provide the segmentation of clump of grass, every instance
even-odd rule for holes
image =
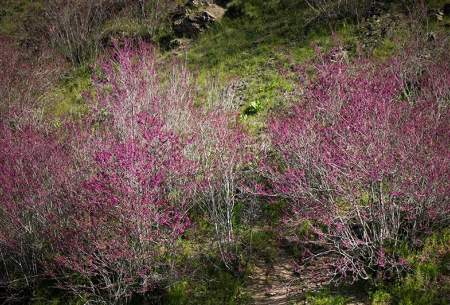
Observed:
[[[373,294],[372,299],[372,305],[390,305],[392,300],[392,298],[391,294],[383,290],[378,290]]]
[[[86,66],[81,66],[76,68],[60,80],[60,82],[54,86],[51,90],[44,95],[44,107],[45,113],[55,120],[56,124],[63,117],[68,116],[76,118],[80,118],[87,111],[87,107],[85,103],[86,94],[92,94],[93,92],[91,73],[92,73],[91,69]]]
[[[349,298],[342,295],[336,294],[331,293],[329,290],[323,290],[315,293],[311,293],[307,296],[307,300],[308,304],[315,305],[344,305],[346,304],[350,301]]]
[[[237,277],[233,274],[220,268],[207,265],[205,266],[204,262],[198,262],[198,267],[205,272],[199,277],[192,277],[181,280],[170,287],[164,297],[163,303],[170,305],[194,305],[198,304],[211,305],[221,304],[226,305],[244,305],[249,303],[250,297],[245,294],[243,289],[245,282],[243,278]]]

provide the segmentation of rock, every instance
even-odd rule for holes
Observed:
[[[189,45],[190,41],[190,39],[181,38],[178,38],[171,40],[168,47],[171,49],[176,49],[174,48],[180,49],[184,49]]]
[[[444,5],[442,9],[442,11],[445,17],[446,16],[450,16],[450,3],[448,3]]]
[[[216,1],[212,1],[216,4],[222,7],[226,7],[232,0],[214,0]]]
[[[173,26],[175,33],[178,37],[192,37],[196,36],[201,32],[203,27],[205,27],[205,25],[197,23],[194,19],[188,16],[184,18],[176,20],[173,22]]]
[[[173,13],[172,20],[174,32],[177,37],[184,37],[193,38],[206,29],[212,24],[223,17],[225,10],[221,7],[206,0],[189,0],[185,6],[181,6]]]
[[[265,296],[270,297],[276,296],[278,294],[276,292],[268,291],[266,293],[265,291]]]
[[[225,9],[222,7],[218,5],[214,4],[211,4],[205,7],[205,11],[207,12],[214,17],[216,21],[221,20],[225,13]]]
[[[186,6],[190,7],[194,7],[196,8],[208,5],[212,4],[211,3],[211,1],[205,0],[188,0],[186,4]]]

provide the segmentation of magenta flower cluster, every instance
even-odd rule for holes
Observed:
[[[295,227],[305,222],[320,242],[323,252],[336,257],[331,269],[332,274],[368,279],[374,272],[392,273],[401,269],[401,257],[385,249],[394,249],[402,242],[415,243],[419,237],[433,228],[448,221],[449,211],[450,179],[450,113],[448,107],[450,80],[450,68],[445,65],[427,64],[413,86],[401,77],[405,64],[398,58],[394,58],[385,63],[376,63],[360,60],[349,65],[332,54],[316,65],[314,81],[306,87],[302,101],[290,109],[289,114],[284,114],[273,119],[269,126],[269,132],[274,153],[262,166],[262,173],[270,180],[270,190],[267,194],[284,198],[290,203],[290,210],[286,220],[287,225]]]

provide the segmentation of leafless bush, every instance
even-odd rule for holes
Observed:
[[[202,205],[210,222],[214,226],[216,240],[222,260],[227,268],[233,269],[236,262],[236,247],[237,243],[234,225],[236,214],[236,207],[241,197],[238,190],[242,190],[244,178],[244,167],[250,160],[250,154],[248,153],[249,139],[241,128],[230,120],[230,116],[225,111],[218,110],[208,113],[208,120],[201,123],[198,130],[197,145],[199,160],[199,173],[203,180],[200,190]]]
[[[230,269],[234,269],[237,256],[236,252],[238,243],[234,225],[237,204],[242,198],[242,188],[245,177],[244,168],[251,158],[249,151],[251,140],[237,121],[236,92],[230,87],[222,88],[214,79],[207,85],[208,91],[205,103],[200,106],[194,106],[191,75],[186,67],[182,66],[174,69],[169,76],[168,90],[165,95],[165,102],[161,109],[170,127],[189,139],[190,143],[186,152],[190,159],[196,163],[196,174],[198,182],[196,186],[197,198],[207,220],[214,229],[215,235],[213,247],[217,249],[225,266]],[[184,88],[173,93],[170,88]]]
[[[158,32],[164,30],[164,26],[168,25],[171,12],[176,8],[177,2],[176,0],[151,0],[149,1],[139,0],[140,7],[142,16],[145,20],[146,24],[148,25],[149,33],[152,37],[158,35]]]
[[[65,0],[45,0],[44,7],[44,16],[46,27],[45,31],[48,38],[53,46],[58,48],[64,55],[74,63],[83,61],[96,52],[100,46],[98,34],[101,27],[108,19],[124,10],[133,18],[137,17],[140,21],[144,23],[151,37],[154,37],[168,21],[170,13],[176,5],[176,1],[172,0],[153,0],[149,1],[137,0],[77,0],[73,1]]]
[[[104,22],[109,15],[119,6],[126,2],[122,0],[78,0],[74,1],[62,0],[46,0],[44,4],[44,13],[47,24],[49,37],[51,44],[56,47],[68,58],[73,62],[79,62],[83,60],[97,48],[93,35],[95,29]]]
[[[325,20],[329,22],[335,20],[342,18],[354,18],[358,19],[365,16],[372,7],[375,2],[374,0],[310,0],[306,0],[306,2],[313,11],[313,15],[310,21]]]
[[[62,60],[47,48],[42,50],[39,56],[35,57],[17,44],[13,39],[0,35],[0,72],[0,97],[1,101],[0,108],[0,118],[7,114],[11,107],[16,108],[16,111],[24,105],[28,107],[35,105],[39,99],[39,95],[43,93],[48,87],[50,87],[61,71],[64,67]]]

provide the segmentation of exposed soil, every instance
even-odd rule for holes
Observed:
[[[270,265],[262,260],[256,262],[255,267],[249,281],[246,291],[246,293],[252,297],[252,304],[257,305],[303,305],[310,304],[307,299],[307,295],[316,292],[325,287],[327,283],[324,278],[320,276],[324,271],[320,260],[307,266],[301,267],[296,266],[295,262],[285,253],[281,253]],[[359,297],[360,296],[349,296],[349,305],[363,305],[367,303]]]

